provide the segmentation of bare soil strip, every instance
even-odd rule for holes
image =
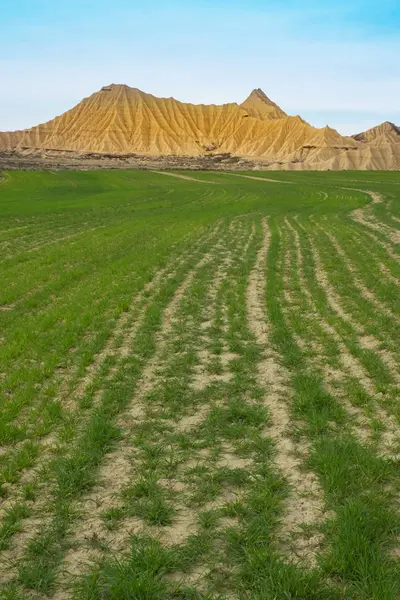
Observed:
[[[380,404],[380,392],[360,361],[348,350],[339,332],[322,318],[309,290],[304,276],[303,261],[300,244],[297,231],[296,241],[299,270],[303,288],[314,313],[319,314],[318,321],[319,325],[333,338],[339,349],[343,372],[359,382],[368,394],[374,401],[374,411],[378,419],[385,425],[386,429],[382,436],[382,453],[388,456],[392,456],[392,449],[396,444],[400,432],[395,418],[382,408]],[[343,319],[342,313],[335,310],[335,303],[330,303],[330,292],[331,288],[317,249],[307,231],[303,228],[308,238],[313,255],[316,279],[324,291],[329,304],[338,316],[352,325],[359,336],[359,342],[362,346],[366,335],[365,329],[356,322],[353,326],[353,321],[348,314],[348,319]],[[356,418],[358,425],[356,433],[360,440],[365,442],[371,439],[372,431],[363,411],[349,402],[346,396],[342,394],[341,399],[347,411]],[[400,383],[397,365],[394,359],[388,351],[378,351],[377,353],[390,371],[395,383]],[[331,390],[334,395],[335,382],[338,383],[338,374],[327,368],[325,368],[325,375]],[[379,346],[379,341],[369,336],[373,340],[375,351]]]
[[[295,182],[291,182],[283,180],[275,179],[260,177],[255,176],[243,175],[236,173],[229,172],[225,172],[222,174],[253,180],[266,182],[275,183],[280,183],[292,185]]]
[[[391,241],[396,244],[400,244],[400,232],[397,228],[392,228],[386,224],[378,221],[378,220],[370,214],[370,205],[361,209],[357,209],[351,213],[353,218],[360,223],[365,226],[380,232],[388,236]],[[369,190],[365,190],[354,188],[341,188],[349,190],[361,192],[368,195],[372,198],[372,204],[380,204],[385,202],[384,197],[380,193]]]
[[[9,305],[1,305],[0,307],[0,311],[4,311],[5,312],[14,310],[15,306],[16,305],[11,304]]]
[[[348,179],[348,181],[353,181],[359,183],[367,183],[380,184],[387,185],[388,182],[378,181],[370,180],[352,179]],[[391,181],[390,184],[393,185],[400,185],[400,183],[398,182]],[[351,188],[341,188],[344,189],[353,189]],[[365,190],[361,190],[359,191],[363,191]]]
[[[360,220],[355,219],[355,221],[360,223],[363,227],[363,233],[367,236],[383,249],[387,252],[388,256],[393,260],[400,263],[400,255],[393,251],[393,247],[380,239],[377,235],[373,233],[369,230],[368,225],[363,224]]]
[[[88,229],[83,230],[73,234],[71,234],[42,243],[28,249],[27,252],[34,252],[39,250],[44,247],[58,243],[67,240],[71,239],[77,236],[91,232],[105,227],[104,225],[100,225],[100,226]]]
[[[194,269],[189,272],[164,311],[161,329],[156,338],[156,353],[145,366],[141,380],[127,410],[118,418],[118,426],[124,435],[122,440],[114,451],[108,454],[99,471],[99,479],[102,483],[77,504],[77,509],[81,514],[76,530],[71,534],[75,546],[66,554],[62,570],[75,575],[83,571],[87,563],[96,553],[89,550],[86,543],[88,539],[107,539],[115,552],[127,548],[129,535],[135,532],[146,530],[146,524],[140,519],[130,519],[128,523],[124,523],[124,531],[106,535],[102,513],[106,510],[118,506],[120,493],[132,477],[131,449],[127,443],[131,427],[144,419],[145,413],[144,399],[158,381],[164,365],[164,357],[172,335],[177,313],[182,299],[188,291],[197,273],[212,257],[221,245],[221,239],[217,244],[203,255]],[[189,515],[184,516],[180,510],[179,526],[189,535]],[[164,539],[168,534],[168,528],[163,528]]]
[[[365,213],[362,208],[357,210],[353,211],[352,215],[355,221],[356,221],[363,225],[363,226],[383,234],[389,238],[396,245],[400,243],[400,230],[394,230],[385,224],[374,219],[370,218],[366,218]]]
[[[320,371],[325,389],[334,397],[339,399],[342,406],[352,418],[350,429],[360,441],[365,442],[370,440],[372,432],[370,423],[361,409],[352,405],[344,391],[337,388],[339,383],[343,384],[345,377],[351,375],[348,366],[348,360],[353,358],[344,345],[335,329],[327,323],[320,313],[307,284],[304,273],[304,264],[301,246],[296,244],[296,257],[294,261],[298,270],[301,287],[300,292],[305,296],[310,310],[309,317],[315,324],[315,338],[311,343],[313,357],[308,359],[309,366]],[[339,358],[342,364],[340,371],[330,365],[323,341],[318,339],[317,332],[319,328],[335,341],[338,348]],[[293,300],[291,295],[286,294],[288,304],[291,308],[289,312],[286,308],[287,318],[290,319],[290,313],[298,313],[298,306]],[[296,335],[296,340],[300,347],[310,353],[310,341]],[[289,274],[292,257],[288,254],[285,258],[285,271]]]
[[[138,306],[146,299],[149,292],[155,292],[164,280],[173,275],[176,270],[183,262],[189,254],[185,253],[180,257],[172,259],[164,268],[157,271],[151,281],[144,286],[143,290],[136,295],[127,311],[121,314],[110,336],[101,352],[95,356],[93,361],[87,369],[85,376],[81,379],[75,391],[75,396],[79,397],[83,396],[86,390],[93,384],[95,377],[99,372],[106,359],[110,356],[117,356],[117,361],[121,360],[130,352],[132,343],[140,324],[137,319],[130,328],[129,324],[133,317]],[[210,235],[202,236],[192,250],[196,250],[199,245],[205,241],[213,239],[218,232],[221,224],[219,222]],[[118,341],[122,335],[122,341],[118,347]],[[143,315],[146,308],[146,304],[142,309]]]
[[[200,183],[202,183],[218,185],[218,182],[206,180],[199,179],[184,175],[173,173],[166,171],[158,171],[152,170],[151,172],[180,179]]]
[[[165,268],[158,270],[153,277],[133,299],[127,311],[121,313],[102,350],[93,357],[93,361],[88,365],[83,376],[76,381],[72,390],[69,385],[74,375],[73,370],[63,376],[57,397],[62,403],[65,410],[74,412],[78,408],[77,403],[79,399],[83,398],[101,371],[107,359],[111,357],[116,359],[117,365],[124,357],[139,327],[146,309],[143,303],[149,293],[156,293],[159,286],[164,280],[173,275],[176,269],[187,259],[188,253],[184,253],[182,256],[170,260]],[[202,244],[212,239],[218,234],[220,223],[218,223],[211,233],[201,236],[198,241],[191,250],[193,252]],[[39,445],[43,447],[47,455],[55,444],[54,434],[50,434],[44,438],[41,438]],[[2,506],[2,511],[13,501],[12,486],[9,486],[7,499]],[[100,388],[96,394],[93,404],[100,398],[102,391]],[[24,475],[25,481],[30,477],[26,469]],[[36,472],[38,467],[33,467],[33,476]],[[39,459],[44,460],[42,454]]]
[[[95,377],[108,357],[117,355],[118,361],[122,359],[125,354],[128,337],[132,342],[148,307],[146,302],[140,312],[137,316],[132,327],[125,332],[125,337],[120,347],[116,346],[116,341],[123,331],[132,312],[136,310],[138,303],[145,297],[149,290],[156,292],[163,278],[173,276],[174,272],[167,273],[173,263],[176,267],[184,260],[183,256],[164,269],[160,270],[144,289],[135,297],[128,312],[122,314],[103,351],[99,354],[75,389],[75,397],[83,396],[86,390],[94,381]],[[41,520],[36,514],[44,511],[48,499],[45,494],[34,506],[34,515],[26,520],[24,526],[24,532],[15,534],[10,550],[3,552],[4,564],[14,565],[20,561],[25,550],[26,544],[37,532]],[[51,434],[41,440],[41,452],[35,465],[25,471],[23,481],[24,483],[33,482],[47,461],[50,460],[54,449],[57,445],[57,434]],[[9,487],[7,499],[2,503],[2,515],[20,498],[21,486],[16,484]],[[111,497],[114,493],[115,478],[117,473],[126,478],[123,467],[117,468],[118,462],[111,461],[108,467],[110,476],[113,480],[107,490]],[[202,259],[194,271],[190,272],[185,281],[187,286],[193,278],[196,271],[209,257],[208,253]],[[209,239],[215,239],[220,226],[220,222],[209,235],[201,238],[197,245]],[[173,302],[178,302],[185,288],[182,288],[176,292]],[[94,406],[99,402],[102,394],[101,387],[96,394]],[[175,309],[172,304],[165,310],[165,318]],[[130,418],[134,419],[138,416],[133,407]],[[6,580],[12,576],[12,569],[7,569]],[[90,412],[80,424],[82,428],[90,415]],[[168,340],[168,328],[166,332],[159,335]],[[141,398],[145,392],[145,387],[141,388]],[[157,350],[161,351],[160,344]],[[122,419],[122,428],[125,423]],[[94,509],[91,504],[90,510]],[[144,384],[145,376],[142,385]]]
[[[96,554],[92,549],[89,553],[86,541],[94,537],[102,541],[114,553],[119,554],[129,547],[129,535],[133,533],[146,533],[156,538],[163,544],[167,546],[184,543],[190,535],[197,532],[199,512],[185,503],[185,498],[187,485],[180,476],[171,480],[159,481],[166,489],[180,493],[180,500],[174,507],[177,513],[170,526],[150,527],[142,520],[137,518],[124,518],[123,527],[117,531],[106,532],[102,518],[102,513],[107,507],[116,508],[120,501],[119,494],[126,485],[137,477],[138,464],[133,468],[135,461],[123,439],[119,447],[111,454],[101,470],[101,487],[95,490],[84,500],[89,502],[87,508],[90,512],[79,522],[79,533],[76,539],[77,547],[67,553],[64,564],[69,573],[81,573],[89,559],[94,559]],[[164,379],[164,369],[168,372],[170,359],[173,355],[167,350],[179,334],[182,323],[178,304],[172,318],[172,328],[166,334],[164,328],[158,344],[157,363],[154,367],[154,378],[153,385],[159,385]],[[220,255],[219,264],[210,284],[204,317],[209,325],[214,310],[211,303],[215,301],[221,284],[233,259],[231,251],[220,252],[221,246],[217,244],[211,254],[217,249]],[[175,432],[185,433],[199,426],[205,419],[210,409],[207,404],[196,406],[195,413],[184,416],[171,424]],[[131,426],[146,420],[144,413],[142,390],[138,388],[135,421],[132,414],[124,414],[120,421],[120,427],[124,434],[124,439],[128,439]],[[249,461],[237,457],[230,446],[224,446],[217,464],[219,468],[241,468],[248,467]],[[239,222],[239,227],[229,229],[229,236],[237,241],[236,260],[243,255],[242,245],[248,249],[255,232],[254,227],[247,242]],[[209,505],[206,510],[223,506],[228,502],[235,498],[235,494],[228,494]],[[189,318],[184,324],[186,329],[195,325]],[[185,584],[190,583],[192,574],[184,574]],[[182,299],[190,294],[190,287],[182,291]],[[204,346],[200,336],[194,345]],[[199,581],[205,577],[207,570],[198,575]],[[57,600],[61,600],[62,595],[56,594]],[[200,455],[194,462],[198,462]]]
[[[335,289],[331,286],[327,277],[322,268],[322,264],[316,247],[308,236],[316,268],[317,278],[326,293],[326,297],[331,308],[335,312],[345,321],[353,327],[357,332],[361,333],[362,329],[358,323],[346,312],[342,305],[339,294],[337,294]],[[286,217],[285,222],[295,236],[295,241],[302,280],[305,286],[305,280],[303,268],[300,243],[298,231],[294,228],[288,219]],[[307,287],[305,287],[308,296],[311,302],[314,303],[310,292]],[[297,217],[295,221],[299,224]]]
[[[386,264],[382,262],[371,248],[373,247],[362,238],[360,231],[352,226],[346,225],[347,229],[364,253],[366,252],[377,265],[383,276],[396,286],[400,286],[400,278],[395,276]],[[381,241],[368,231],[363,231],[363,234],[367,235],[371,239],[375,241],[377,245],[385,250],[391,258],[397,262],[400,258],[400,256],[390,252],[386,245],[382,245]]]
[[[291,419],[289,405],[290,400],[289,375],[282,366],[270,343],[269,336],[269,327],[265,310],[265,294],[268,290],[265,275],[266,260],[269,247],[270,235],[266,218],[263,222],[264,240],[258,253],[256,262],[250,276],[246,300],[249,326],[257,342],[264,352],[264,360],[258,365],[259,383],[265,390],[265,404],[270,412],[271,423],[265,434],[272,438],[276,447],[276,465],[291,485],[291,495],[286,503],[280,535],[284,545],[294,535],[300,534],[295,541],[295,547],[291,544],[291,559],[304,561],[309,567],[315,564],[316,556],[321,540],[319,535],[315,535],[308,539],[300,538],[302,527],[320,524],[324,514],[323,494],[315,474],[304,470],[303,462],[299,458],[299,450],[289,434]]]
[[[5,174],[6,173],[1,173],[0,176],[0,185],[4,185],[11,177],[9,173]]]
[[[383,196],[379,193],[374,191],[361,189],[357,188],[352,188],[342,187],[341,189],[352,191],[357,191],[365,194],[370,196],[372,200],[372,204],[379,204],[384,202],[384,200]]]
[[[346,253],[340,245],[335,236],[325,229],[321,228],[321,229],[329,239],[350,273],[352,274],[355,285],[363,297],[377,308],[381,312],[390,317],[398,323],[400,323],[400,316],[396,314],[380,300],[366,287],[358,275],[355,267],[348,257]]]
[[[334,386],[345,374],[358,380],[369,395],[374,396],[377,391],[361,363],[349,351],[337,330],[324,319],[319,310],[308,287],[304,272],[304,261],[298,233],[293,227],[297,256],[297,261],[302,288],[311,309],[312,316],[320,327],[334,340],[337,346],[342,367],[341,373],[337,373],[326,365],[321,355],[319,360],[329,391],[335,395]],[[325,273],[317,250],[311,239],[308,236],[313,255],[316,279],[326,295],[327,300],[332,310],[348,323],[353,325],[353,321],[341,307],[338,311],[336,302],[331,300],[330,295],[332,289]],[[346,396],[342,393],[341,398],[342,404],[349,414],[355,418],[356,434],[359,439],[364,442],[370,440],[372,433],[371,424],[362,410],[352,405]],[[356,331],[362,332],[361,327],[356,323]]]
[[[48,171],[52,174],[59,176],[63,179],[69,182],[73,187],[77,188],[78,186],[77,182],[71,179],[70,179],[66,176],[64,171]]]
[[[7,233],[26,229],[30,227],[30,225],[25,225],[27,226],[23,226],[6,229],[0,230],[0,234],[5,234]]]
[[[317,248],[312,239],[308,237],[314,260],[316,276],[318,281],[325,292],[329,304],[336,313],[354,329],[358,336],[360,345],[367,334],[374,348],[388,368],[396,384],[400,382],[398,369],[395,360],[391,355],[389,351],[379,351],[380,341],[372,336],[366,331],[365,327],[356,321],[346,312],[335,303],[331,303],[331,298],[337,294],[329,282],[328,276],[323,267]],[[336,299],[340,302],[339,298]]]
[[[213,326],[215,318],[217,297],[221,286],[233,261],[233,257],[231,253],[227,253],[222,262],[217,269],[213,283],[209,291],[207,302],[205,306],[203,328],[205,331],[201,339],[201,345],[203,349],[198,352],[199,363],[195,368],[195,375],[192,382],[194,389],[199,390],[205,389],[209,385],[215,382],[221,381],[225,382],[230,380],[232,376],[227,369],[231,359],[236,357],[230,355],[228,350],[225,345],[222,353],[218,358],[222,362],[223,373],[217,374],[213,374],[209,372],[209,364],[211,360],[217,359],[216,355],[211,353],[208,347],[211,343],[209,335],[209,330]],[[251,233],[247,240],[243,249],[243,255],[246,254],[255,234],[255,225],[253,224]]]
[[[210,359],[218,359],[223,368],[223,374],[218,375],[208,372],[204,364],[204,378],[202,389],[215,389],[215,394],[211,400],[211,404],[201,404],[194,415],[184,417],[176,426],[177,431],[194,431],[202,423],[212,408],[227,406],[227,400],[219,399],[218,385],[223,395],[223,389],[235,376],[231,368],[231,361],[239,359],[241,355],[230,353],[228,340],[234,316],[228,309],[229,302],[234,298],[238,299],[235,274],[238,264],[245,260],[249,249],[253,244],[256,228],[253,223],[250,233],[232,229],[232,222],[229,232],[229,237],[236,241],[235,247],[227,252],[220,267],[217,271],[209,290],[204,307],[203,319],[199,327],[206,332],[201,338],[200,345],[203,349],[199,351],[200,364]],[[186,506],[178,507],[183,517],[159,538],[167,545],[186,541],[191,534],[197,534],[199,530],[200,516],[210,511],[221,511],[229,507],[229,503],[242,501],[242,491],[233,485],[229,485],[218,496],[198,510],[193,510],[190,505],[190,495],[186,501]],[[218,470],[222,469],[251,471],[254,466],[252,458],[238,456],[233,444],[223,438],[210,446],[205,447],[191,460],[187,461],[185,467],[204,465],[218,476]],[[172,581],[179,581],[185,585],[195,584],[198,590],[213,593],[209,586],[215,578],[215,571],[219,569],[222,571],[230,569],[230,560],[223,553],[220,559],[221,563],[216,562],[216,552],[209,556],[205,556],[202,563],[197,565],[187,573],[172,573]],[[227,528],[239,527],[239,518],[219,517],[215,529],[222,531]],[[181,475],[175,483],[179,486],[185,486],[185,469],[180,469]],[[216,356],[209,351],[217,343],[220,347],[220,353]],[[211,455],[218,451],[217,463],[212,461]],[[231,281],[229,288],[222,284]],[[186,532],[181,528],[182,523],[186,528]],[[243,406],[247,402],[243,397]]]

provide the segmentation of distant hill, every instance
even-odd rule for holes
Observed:
[[[366,132],[350,137],[341,136],[337,131],[328,127],[319,129],[311,126],[299,116],[289,116],[259,89],[254,90],[242,104],[233,103],[221,105],[196,105],[180,102],[172,98],[159,98],[128,86],[113,84],[105,87],[83,100],[72,109],[46,123],[26,130],[0,133],[0,149],[16,150],[25,154],[39,150],[46,151],[119,154],[133,153],[148,156],[203,156],[226,153],[255,160],[260,168],[279,169],[400,169],[400,129],[391,123],[385,123]]]

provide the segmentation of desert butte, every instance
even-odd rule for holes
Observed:
[[[147,156],[208,156],[224,154],[250,159],[256,162],[256,168],[276,170],[280,169],[307,170],[400,170],[400,128],[388,121],[360,134],[346,137],[329,127],[315,128],[298,116],[289,116],[259,89],[255,89],[244,102],[219,105],[197,105],[179,102],[173,98],[159,98],[128,86],[112,84],[84,99],[77,106],[46,123],[24,130],[12,132],[0,132],[0,150],[15,151],[25,156],[38,151],[91,153],[106,154],[133,154]]]

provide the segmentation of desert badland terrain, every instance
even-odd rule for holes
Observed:
[[[125,85],[111,85],[104,87],[62,115],[48,122],[26,130],[0,133],[0,163],[7,168],[51,164],[55,167],[72,165],[90,168],[113,166],[142,166],[210,168],[236,167],[278,170],[396,170],[400,168],[400,129],[391,123],[386,122],[368,131],[349,137],[343,136],[328,126],[320,129],[313,127],[299,116],[288,116],[258,88],[241,104],[233,103],[221,105],[196,105],[183,103],[171,98],[159,98]]]

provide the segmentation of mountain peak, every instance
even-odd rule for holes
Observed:
[[[393,123],[389,121],[385,121],[379,125],[365,131],[356,135],[352,136],[356,141],[363,142],[370,142],[374,140],[378,137],[384,135],[393,135],[395,136],[400,135],[400,128]]]
[[[250,116],[260,119],[277,119],[287,117],[287,114],[265,94],[261,88],[255,88],[244,102],[240,106],[247,111]]]
[[[104,86],[98,91],[103,92],[121,92],[123,91],[128,92],[138,92],[143,93],[142,91],[137,88],[131,87],[125,84],[118,84],[113,83]]]
[[[265,93],[261,88],[256,88],[254,89],[253,89],[249,97],[249,98],[255,96],[269,103],[270,102],[272,102],[270,100]]]

